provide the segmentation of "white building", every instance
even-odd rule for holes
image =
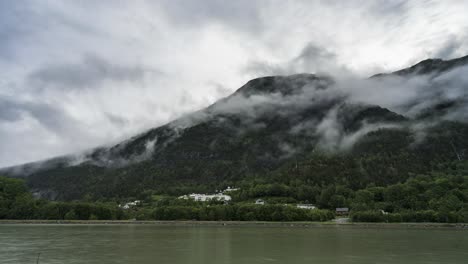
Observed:
[[[123,209],[130,209],[130,208],[135,206],[141,203],[141,201],[139,200],[134,200],[136,201],[126,203],[123,205],[119,204],[119,207]]]
[[[229,201],[231,200],[231,196],[220,193],[216,194],[197,194],[193,193],[189,195],[184,195],[177,198],[182,199],[194,199],[192,200],[204,202],[213,200],[222,201]]]
[[[317,208],[314,205],[310,204],[297,204],[296,207],[299,208],[303,209],[307,209],[312,210]]]
[[[222,192],[227,192],[236,191],[240,189],[238,188],[232,188],[229,186],[228,185],[227,189],[226,189]]]

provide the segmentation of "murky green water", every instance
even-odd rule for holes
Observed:
[[[205,226],[189,227],[141,225],[0,225],[0,264],[36,263],[37,253],[41,253],[40,264],[93,263],[105,264],[112,263],[171,264],[186,263],[203,264],[244,263],[248,264],[263,263],[409,263],[468,263],[468,230],[448,230],[382,229],[373,229],[342,227],[283,228],[279,227],[211,227]]]

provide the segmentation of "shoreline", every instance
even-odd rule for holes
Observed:
[[[0,226],[3,225],[145,225],[168,226],[207,226],[226,227],[230,226],[257,227],[333,227],[343,228],[346,227],[369,228],[409,228],[430,229],[434,228],[441,229],[463,229],[468,230],[468,223],[398,223],[381,223],[359,222],[275,222],[251,221],[183,221],[185,220],[176,221],[172,220],[168,221],[149,220],[151,221],[127,220],[0,220]]]

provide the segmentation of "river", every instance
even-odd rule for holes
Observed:
[[[123,263],[134,264],[177,264],[181,263],[202,264],[220,264],[231,263],[236,264],[285,263],[289,264],[300,263],[380,263],[445,263],[468,263],[468,230],[448,229],[365,228],[359,227],[267,227],[233,226],[220,227],[210,226],[170,226],[148,225],[6,225],[0,225],[0,263],[4,264],[35,263],[39,253],[39,264],[72,264],[76,263],[97,264]]]

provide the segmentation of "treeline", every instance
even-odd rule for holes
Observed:
[[[468,222],[468,216],[467,212],[463,213],[454,211],[450,212],[445,211],[437,212],[433,210],[426,210],[422,211],[405,211],[398,213],[385,213],[381,211],[356,211],[351,214],[351,220],[354,222],[387,222],[391,223],[406,222],[428,222],[451,223],[464,223]]]
[[[434,172],[428,175],[414,175],[404,183],[396,184],[385,187],[370,187],[355,192],[354,197],[349,204],[352,209],[352,221],[379,222],[468,222],[468,164],[456,162],[445,166],[444,172]]]
[[[329,221],[335,217],[334,213],[328,210],[311,210],[301,209],[288,205],[266,205],[244,204],[238,205],[235,204],[231,205],[215,205],[185,206],[168,206],[158,207],[152,210],[144,210],[139,212],[136,218],[139,220],[190,220],[213,221]]]
[[[172,197],[160,200],[153,204],[148,204],[127,210],[122,210],[115,203],[65,202],[54,202],[41,199],[35,199],[25,186],[24,181],[12,178],[0,177],[0,219],[19,219],[23,220],[34,219],[61,220],[116,220],[136,218],[138,220],[176,220],[233,221],[327,221],[334,218],[334,214],[327,210],[308,210],[300,209],[290,205],[267,205],[263,206],[251,204],[225,204],[215,201],[207,203],[196,202],[191,200],[183,200]]]
[[[23,180],[3,177],[0,176],[0,219],[19,219],[23,220],[34,219],[63,220],[117,220],[124,219],[128,217],[124,211],[118,208],[116,204],[82,202],[53,202],[41,199],[35,199],[26,187]]]
[[[399,183],[389,185],[377,186],[373,184],[367,184],[364,188],[354,189],[347,185],[336,183],[309,181],[300,177],[287,180],[281,175],[272,175],[270,180],[259,178],[246,179],[240,186],[241,190],[233,194],[233,200],[238,201],[245,201],[261,197],[269,203],[298,203],[303,202],[312,203],[323,209],[333,210],[338,207],[347,207],[351,209],[353,221],[386,222],[468,222],[468,162],[457,161],[432,165],[436,168],[430,173],[424,174],[410,174],[408,179]]]

